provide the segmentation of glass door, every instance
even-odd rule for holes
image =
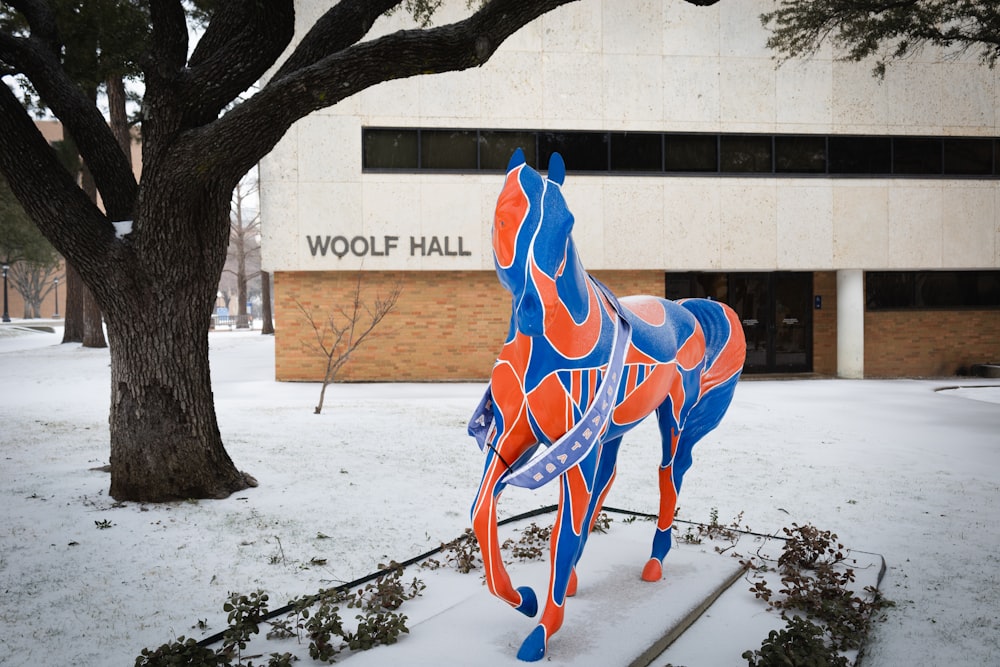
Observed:
[[[747,343],[747,356],[745,371],[749,373],[808,372],[812,370],[812,273],[779,272],[775,273],[729,273],[727,302],[740,315]]]

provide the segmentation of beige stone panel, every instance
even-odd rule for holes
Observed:
[[[708,7],[697,7],[685,2],[669,2],[664,4],[663,40],[662,53],[668,56],[690,56],[709,57],[718,56],[720,47],[719,34],[720,9],[721,3]]]
[[[510,51],[495,54],[483,69],[480,92],[483,127],[503,126],[514,127],[531,127],[542,113],[542,102],[544,95],[542,57],[539,52]]]
[[[721,210],[726,212],[721,228],[721,255],[722,265],[732,270],[773,270],[777,267],[776,188],[774,179],[732,179],[720,184],[720,200]]]
[[[800,132],[823,133],[830,132],[833,120],[832,82],[833,78],[833,63],[828,60],[811,59],[789,61],[781,65],[776,74],[776,110],[777,132]]]
[[[995,183],[960,182],[947,184],[942,190],[942,210],[944,215],[942,248],[942,264],[944,268],[977,268],[1000,267],[997,261],[996,235],[998,220],[996,200],[998,189]]]
[[[589,270],[615,268],[613,263],[607,259],[607,246],[608,234],[604,217],[604,204],[605,190],[610,179],[600,177],[569,174],[562,188],[563,195],[571,212],[574,216],[574,225],[572,234],[585,268]]]
[[[664,211],[664,270],[713,270],[722,268],[722,231],[721,192],[718,181],[714,179],[704,179],[670,178],[665,184],[663,201]]]
[[[477,221],[479,237],[480,259],[479,268],[492,271],[495,267],[492,251],[492,227],[497,199],[502,188],[503,176],[494,176],[492,177],[479,177],[479,184],[477,189],[479,198],[479,217]]]
[[[605,121],[606,130],[629,128],[658,126],[662,120],[663,81],[662,76],[663,59],[659,56],[629,55],[605,55],[603,76],[606,90]]]
[[[425,177],[421,187],[421,197],[418,224],[406,224],[401,227],[406,228],[406,250],[410,253],[409,236],[424,237],[422,252],[419,242],[414,247],[414,256],[422,270],[465,270],[481,268],[483,249],[481,245],[480,212],[480,200],[472,179],[441,175]],[[437,239],[442,252],[435,252],[432,237]],[[452,255],[442,253],[459,253]]]
[[[479,119],[481,112],[482,68],[472,68],[462,71],[420,76],[416,78],[419,86],[420,116],[429,124],[436,124],[436,119]]]
[[[309,115],[297,123],[297,129],[301,137],[308,137],[309,141],[301,141],[298,147],[298,177],[300,181],[346,182],[357,181],[362,168],[362,147],[361,128],[357,118]]]
[[[362,107],[368,115],[363,120],[364,125],[414,125],[414,117],[420,106],[419,86],[414,78],[389,81],[372,86],[358,94]]]
[[[755,59],[760,58],[772,61],[774,56],[773,52],[767,48],[766,43],[768,34],[761,24],[759,16],[772,3],[756,0],[742,0],[735,2],[722,2],[719,17],[719,52],[724,57],[749,58]]]
[[[531,22],[509,37],[498,49],[497,53],[528,52],[536,54],[541,52],[543,43],[544,25],[547,15],[539,19]]]
[[[385,235],[398,237],[397,247],[384,257],[365,257],[364,261],[352,260],[356,266],[350,268],[363,268],[367,270],[416,270],[420,268],[420,260],[409,255],[409,237],[413,234],[419,234],[422,184],[418,176],[367,174],[362,177],[362,208],[363,224],[361,233],[367,236],[375,236],[377,240],[384,240]]]
[[[297,250],[298,266],[289,268],[300,270],[333,270],[347,268],[357,268],[353,263],[361,261],[348,254],[341,260],[328,250],[325,255],[318,248],[314,254],[308,242],[308,238],[342,236],[349,238],[364,234],[361,211],[362,201],[362,187],[360,183],[343,184],[310,182],[299,184],[298,195],[296,246]]]
[[[634,54],[659,55],[663,38],[662,34],[663,18],[666,4],[660,0],[632,0],[624,3],[619,0],[602,0],[603,52],[606,54]]]
[[[606,264],[621,269],[662,269],[665,265],[663,189],[662,179],[639,179],[627,185],[620,179],[615,181],[609,179],[605,184],[604,195],[605,255]]]
[[[942,187],[938,181],[913,181],[906,184],[897,183],[889,192],[889,256],[892,264],[890,268],[909,269],[923,268],[933,269],[942,267],[943,214],[942,207]]]
[[[542,120],[546,123],[558,125],[568,123],[582,124],[587,122],[595,126],[603,123],[605,101],[601,59],[598,54],[574,53],[544,53],[543,58],[543,71],[544,91],[542,97]]]
[[[298,124],[294,124],[276,145],[274,149],[259,162],[259,177],[261,184],[261,191],[272,183],[297,181],[299,176],[298,169],[298,153],[299,145]]]
[[[846,62],[837,62],[832,65],[832,88],[831,99],[833,132],[838,133],[878,134],[886,131],[890,122],[889,113],[888,88],[886,84],[872,76],[873,62],[867,61],[862,63]]]
[[[782,270],[810,270],[827,269],[833,267],[833,193],[828,183],[813,185],[811,181],[802,180],[788,183],[777,189],[777,269]]]
[[[555,9],[542,17],[542,50],[548,52],[566,52],[578,54],[591,54],[599,52],[603,44],[602,23],[602,3],[594,0],[587,0],[583,2],[574,2]]]
[[[938,96],[938,114],[936,118],[941,127],[940,132],[944,134],[978,134],[993,122],[996,105],[996,86],[994,73],[987,67],[976,62],[947,62],[935,65],[935,69],[942,74],[942,83]]]
[[[941,125],[942,101],[942,92],[949,84],[945,79],[943,70],[936,64],[916,62],[900,62],[886,69],[885,84],[888,91],[889,117],[889,131],[893,133],[917,134],[921,133],[936,134],[940,132]]]
[[[833,208],[832,219],[833,269],[885,269],[889,264],[889,225],[888,184],[884,182],[872,182],[834,181],[832,189]]]
[[[260,189],[260,219],[262,262],[264,270],[270,271],[283,270],[293,270],[298,268],[297,256],[298,222],[297,218],[298,200],[298,183],[284,181],[272,181],[262,185]]]
[[[692,122],[699,125],[698,129],[717,131],[720,118],[720,61],[717,56],[705,57],[680,57],[668,56],[663,58],[661,74],[663,98],[663,118],[670,128],[682,131],[691,131],[691,127],[677,128],[672,124],[681,121]]]
[[[739,58],[725,57],[721,59],[720,92],[720,119],[723,131],[733,131],[762,132],[773,131],[776,117],[775,104],[776,75],[773,64],[769,59],[759,58]]]

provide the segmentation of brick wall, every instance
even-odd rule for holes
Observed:
[[[932,310],[903,310],[899,311],[868,311],[865,315],[864,334],[865,338],[864,367],[866,377],[912,377],[949,376],[964,372],[974,364],[1000,361],[1000,310],[958,310],[954,311]]]
[[[833,376],[837,374],[837,294],[836,271],[824,271],[813,273],[813,293],[814,299],[818,296],[822,297],[822,308],[813,310],[813,372],[817,374]]]
[[[442,272],[364,272],[361,287],[362,302],[372,303],[378,294],[386,295],[398,279],[403,288],[396,307],[373,332],[373,337],[360,346],[337,377],[338,381],[485,381],[507,334],[510,315],[510,297],[498,282],[494,271]],[[358,273],[348,272],[277,272],[273,275],[275,300],[275,377],[280,381],[322,381],[326,357],[315,348],[316,333],[296,304],[301,304],[320,323],[339,306],[352,304]],[[618,294],[644,293],[660,295],[665,291],[662,271],[601,271],[594,274]]]

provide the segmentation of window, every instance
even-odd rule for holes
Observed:
[[[748,172],[773,173],[772,156],[772,138],[768,136],[759,136],[755,135],[737,136],[722,136],[720,143],[720,167],[722,172]]]
[[[663,138],[661,134],[655,133],[610,133],[610,171],[621,171],[656,172],[662,171],[662,154]]]
[[[466,173],[504,171],[515,148],[523,149],[528,164],[544,171],[553,152],[561,152],[570,172],[599,172],[607,174],[694,174],[823,176],[1000,178],[1000,139],[992,137],[937,137],[627,132],[491,129],[403,128],[362,128],[363,169],[412,172],[445,170]]]
[[[842,137],[830,136],[829,141],[829,174],[891,174],[891,139],[887,137]]]
[[[563,157],[569,171],[608,171],[608,133],[588,132],[540,132],[538,136],[538,150],[542,168],[547,168],[550,156],[554,152],[559,152]]]
[[[824,173],[826,169],[826,138],[821,136],[776,136],[774,145],[775,153],[775,171],[779,173]]]
[[[484,170],[496,170],[505,171],[515,148],[521,148],[525,154],[527,164],[535,168],[538,167],[536,148],[536,133],[523,131],[479,131],[479,146],[480,168]]]
[[[665,135],[665,170],[669,172],[718,172],[718,135]]]
[[[893,143],[893,174],[934,175],[942,173],[942,143],[941,139],[925,138],[914,138],[896,137]]]
[[[945,138],[943,142],[943,170],[945,174],[964,175],[989,175],[994,173],[994,140],[987,138]]]
[[[418,168],[417,133],[411,130],[377,129],[365,129],[363,136],[363,166],[367,169],[397,169],[414,170]]]
[[[866,289],[866,301],[868,310],[915,309],[1000,308],[1000,271],[887,271],[883,272],[868,272],[865,277]]]
[[[443,170],[475,170],[477,166],[476,130],[421,130],[420,135],[420,164],[422,169]]]

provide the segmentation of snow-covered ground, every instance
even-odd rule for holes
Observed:
[[[216,408],[227,449],[238,466],[258,478],[260,486],[221,501],[196,501],[157,505],[116,502],[107,495],[109,475],[92,469],[108,463],[109,352],[59,344],[62,333],[27,333],[7,325],[0,334],[0,665],[130,665],[143,647],[155,647],[180,635],[199,638],[224,628],[223,602],[230,591],[268,590],[275,608],[289,599],[358,578],[390,559],[403,560],[459,536],[465,528],[483,457],[464,427],[484,388],[477,384],[387,384],[330,386],[323,415],[312,414],[320,386],[273,381],[273,338],[254,332],[210,333]],[[1000,382],[965,378],[928,380],[750,380],[742,382],[725,422],[698,446],[680,498],[681,518],[707,522],[714,507],[723,523],[743,512],[742,522],[755,531],[772,532],[793,522],[835,531],[848,547],[883,554],[889,566],[882,590],[896,604],[875,630],[864,665],[1000,665]],[[650,422],[626,438],[608,505],[650,513],[656,510],[657,432]],[[500,503],[505,517],[555,502],[555,491],[546,487],[536,492],[510,489]],[[647,554],[636,554],[637,574]]]

